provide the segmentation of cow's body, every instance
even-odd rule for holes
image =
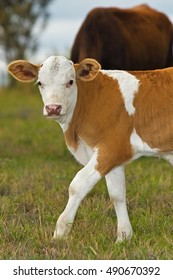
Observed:
[[[111,8],[95,8],[88,14],[79,31],[74,42],[71,52],[71,60],[76,63],[88,57],[94,58],[102,65],[103,69],[143,70],[163,68],[172,65],[173,61],[173,53],[172,49],[173,39],[173,29],[171,21],[163,14],[151,8],[147,5],[142,5],[129,9]]]
[[[101,71],[94,80],[89,83],[85,83],[80,81],[77,82],[78,90],[78,98],[77,105],[74,111],[73,117],[68,128],[65,132],[65,137],[67,145],[77,159],[84,165],[87,163],[86,158],[88,153],[88,162],[92,154],[91,150],[98,149],[100,154],[98,157],[98,169],[101,174],[105,175],[113,168],[140,156],[147,155],[161,156],[173,152],[173,85],[173,72],[173,68],[167,68],[163,70],[159,70],[142,72],[130,72],[134,74],[123,71]],[[102,160],[104,152],[106,152],[107,162],[104,159],[104,168]],[[127,95],[123,95],[123,85]],[[83,150],[82,151],[79,157],[79,150]]]
[[[84,165],[83,169],[79,171],[71,183],[69,190],[69,199],[66,208],[59,218],[55,232],[55,237],[62,237],[68,233],[72,224],[77,210],[82,200],[86,195],[101,178],[105,176],[110,197],[113,202],[116,211],[118,222],[118,240],[131,237],[132,231],[126,207],[125,190],[124,165],[129,162],[141,156],[158,156],[166,159],[173,163],[173,68],[168,68],[161,70],[131,72],[121,71],[111,71],[99,70],[100,66],[95,60],[87,59],[76,65],[62,57],[51,57],[45,61],[41,67],[32,65],[27,62],[16,61],[9,66],[9,70],[12,74],[16,78],[22,81],[30,81],[38,78],[41,92],[44,104],[44,114],[57,120],[60,124],[63,130],[66,142],[69,149],[78,161]]]

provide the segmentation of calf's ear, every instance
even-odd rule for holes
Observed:
[[[74,65],[76,70],[77,78],[78,78],[84,81],[90,81],[94,79],[97,75],[100,69],[101,69],[101,65],[95,60],[93,59],[87,58],[83,60],[78,64]]]
[[[39,66],[35,65],[23,60],[12,61],[8,66],[8,70],[11,75],[17,80],[23,82],[31,82],[37,80],[39,68]]]

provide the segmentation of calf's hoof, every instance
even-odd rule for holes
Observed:
[[[56,239],[61,239],[66,237],[69,233],[71,231],[72,223],[66,223],[61,221],[60,223],[58,220],[54,233],[53,238]]]
[[[133,233],[131,225],[128,225],[128,226],[120,228],[119,230],[118,228],[117,238],[116,243],[118,243],[126,241],[131,239]]]

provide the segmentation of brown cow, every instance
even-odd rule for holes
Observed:
[[[154,69],[167,67],[172,65],[173,59],[172,42],[173,44],[173,27],[171,22],[166,15],[155,10],[146,5],[140,5],[129,9],[111,8],[95,8],[88,14],[79,31],[74,42],[71,53],[71,58],[74,63],[80,62],[83,59],[89,57],[97,59],[101,64],[104,69],[114,69],[141,70]]]

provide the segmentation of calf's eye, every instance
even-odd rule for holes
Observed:
[[[39,80],[37,84],[39,85],[37,86],[39,86],[43,85],[42,84]]]
[[[67,89],[68,88],[73,85],[74,80],[73,82],[72,78],[66,85]]]

